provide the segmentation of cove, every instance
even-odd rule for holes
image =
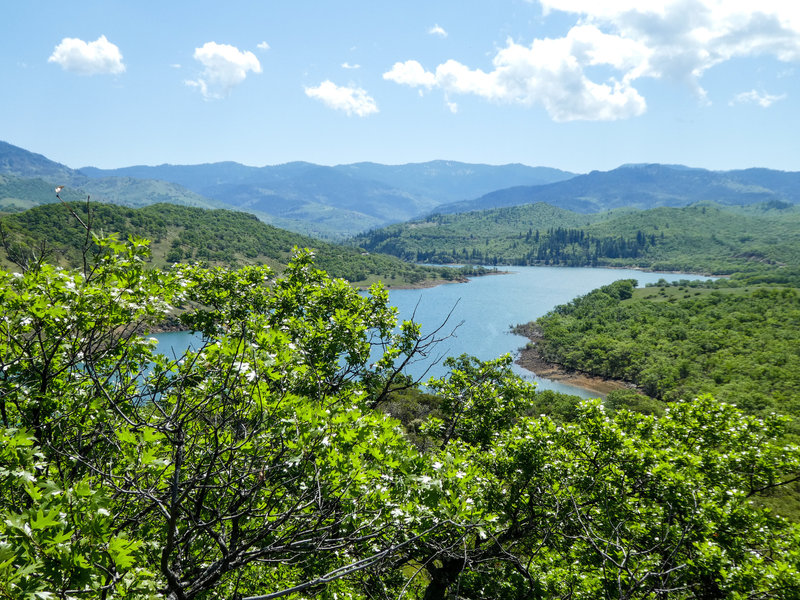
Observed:
[[[640,287],[663,279],[670,282],[685,279],[707,279],[698,275],[674,273],[658,273],[627,269],[554,267],[509,267],[507,274],[471,278],[468,283],[450,284],[424,289],[390,291],[390,303],[397,307],[401,319],[415,315],[415,320],[421,323],[423,331],[431,331],[440,325],[452,310],[448,323],[443,332],[449,332],[456,324],[461,323],[450,338],[441,343],[438,355],[450,356],[467,353],[485,361],[509,353],[516,357],[517,351],[528,343],[527,338],[511,333],[511,326],[536,319],[557,306],[619,279],[636,279]],[[588,397],[598,397],[597,393],[560,382],[544,379],[514,364],[515,372],[524,378],[535,381],[539,389],[546,389]],[[446,371],[440,364],[431,368],[429,375],[442,376]],[[417,365],[417,373],[423,370]]]
[[[423,333],[429,333],[449,320],[440,333],[444,335],[452,332],[452,336],[440,343],[432,358],[469,354],[485,361],[510,352],[513,357],[529,340],[510,332],[511,326],[534,320],[559,305],[619,279],[636,279],[640,287],[663,279],[670,282],[685,279],[708,279],[694,274],[658,273],[627,269],[556,267],[508,267],[508,273],[471,278],[468,282],[439,285],[431,288],[389,290],[390,304],[398,308],[398,320],[414,318],[422,327]],[[199,346],[200,338],[186,332],[158,334],[159,350],[169,355],[179,355],[189,346]],[[599,396],[596,392],[539,377],[515,364],[515,373],[537,383],[538,388],[573,394],[586,398]],[[413,364],[409,374],[419,377],[428,369],[428,376],[442,377],[447,371],[440,363],[431,366],[430,362]]]

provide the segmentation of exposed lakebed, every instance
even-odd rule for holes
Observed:
[[[422,325],[423,332],[431,332],[449,320],[440,333],[445,335],[453,331],[452,336],[440,343],[434,356],[455,356],[465,353],[486,360],[508,353],[514,355],[529,342],[527,338],[510,332],[512,326],[534,320],[552,309],[594,289],[620,279],[636,279],[639,286],[664,280],[701,279],[705,277],[689,274],[661,273],[621,269],[551,267],[507,267],[509,274],[471,278],[467,283],[448,284],[430,288],[389,290],[390,303],[398,308],[400,320],[413,318]],[[536,381],[540,389],[547,389],[589,397],[596,397],[603,394],[553,380],[539,377],[515,364],[515,371],[523,377]],[[156,334],[164,353],[180,353],[188,346],[199,342],[199,338],[183,332]],[[428,376],[442,376],[447,370],[439,363],[430,368]],[[417,362],[412,368],[412,375],[422,374],[429,365]]]

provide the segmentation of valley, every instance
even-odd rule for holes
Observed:
[[[662,554],[660,542],[643,554],[640,569],[691,587],[707,572],[693,565],[719,553],[697,543],[719,543],[731,563],[770,574],[746,579],[761,589],[779,575],[793,589],[800,518],[799,382],[800,216],[789,173],[714,173],[671,166],[630,166],[585,176],[511,166],[500,168],[445,162],[390,167],[365,163],[334,168],[298,163],[258,172],[236,164],[73,171],[18,150],[0,162],[0,285],[5,313],[0,322],[0,453],[29,483],[6,478],[3,489],[30,502],[8,501],[0,538],[17,548],[0,566],[0,585],[42,587],[16,565],[77,579],[61,567],[67,557],[81,556],[80,573],[127,573],[125,581],[98,579],[93,589],[141,589],[165,585],[160,574],[134,565],[157,564],[169,546],[138,543],[139,527],[150,527],[147,539],[160,539],[162,529],[187,530],[212,549],[221,534],[207,524],[230,519],[248,524],[239,538],[214,551],[210,568],[193,549],[168,568],[208,575],[207,592],[218,586],[208,569],[251,575],[254,591],[268,579],[282,592],[309,578],[285,566],[290,559],[321,575],[320,551],[329,552],[328,528],[357,556],[393,556],[359,569],[428,599],[446,563],[477,586],[513,581],[506,568],[527,559],[524,574],[557,589],[569,577],[596,577],[614,564],[595,565],[599,532],[575,533],[587,519],[603,519],[624,548],[641,548],[663,538],[668,557],[682,556],[679,576],[652,566]],[[458,194],[536,174],[561,179],[529,188],[498,189],[467,204],[447,203]],[[134,506],[150,515],[132,528],[103,517],[85,530],[89,502],[122,514]],[[594,194],[561,203],[553,190],[568,195],[600,178]],[[350,593],[370,586],[348,572],[335,578]],[[651,176],[630,205],[630,174]],[[480,205],[487,196],[521,204],[455,212]],[[775,561],[765,572],[751,549],[768,548]],[[183,332],[151,337],[168,320],[172,329],[195,332],[190,348]],[[403,565],[434,564],[415,580]],[[535,377],[512,361],[530,337],[519,361],[540,370]],[[467,559],[448,539],[470,539]],[[565,370],[587,391],[557,380]],[[664,170],[681,173],[666,184],[654,177]],[[747,590],[722,567],[710,571]],[[57,488],[48,478],[74,470]],[[247,562],[253,547],[266,563]],[[292,224],[292,232],[263,221]],[[54,180],[66,186],[55,199]]]

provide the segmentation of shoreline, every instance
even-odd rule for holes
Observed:
[[[412,284],[400,285],[389,285],[383,282],[386,289],[401,290],[405,290],[424,289],[436,287],[443,285],[467,283],[473,278],[489,276],[510,274],[513,271],[504,271],[494,270],[483,273],[449,280],[443,279],[438,279],[434,280],[428,279]],[[369,289],[367,288],[359,288],[362,289]]]
[[[627,389],[636,389],[635,385],[630,382],[593,375],[555,363],[550,362],[542,358],[537,346],[542,337],[540,328],[532,322],[527,324],[515,326],[513,332],[528,338],[530,343],[519,350],[515,363],[539,377],[571,385],[588,391],[605,395],[613,391]]]

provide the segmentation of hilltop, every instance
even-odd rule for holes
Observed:
[[[53,188],[58,185],[66,186],[62,194],[65,200],[85,200],[88,195],[97,200],[133,207],[163,202],[187,206],[196,206],[206,208],[220,208],[226,205],[208,199],[179,185],[170,182],[124,177],[110,177],[90,178],[80,172],[48,159],[46,157],[0,141],[0,211],[18,211],[57,201],[53,193]]]
[[[107,204],[85,203],[70,203],[70,207],[97,232],[103,234],[118,233],[123,240],[130,236],[148,239],[151,243],[153,266],[164,266],[171,263],[201,261],[213,265],[233,267],[254,264],[266,264],[280,271],[288,263],[295,247],[313,249],[316,253],[316,264],[335,277],[343,277],[355,285],[366,286],[380,279],[388,286],[402,286],[439,283],[459,278],[461,274],[454,270],[412,265],[390,256],[369,253],[325,242],[273,227],[246,213],[228,210],[210,210],[161,203],[139,208],[131,208]],[[0,266],[9,269],[15,268],[10,258],[21,260],[44,253],[49,261],[59,266],[74,267],[82,264],[81,251],[86,239],[85,230],[62,204],[46,204],[23,212],[0,217],[5,247],[0,249]]]

